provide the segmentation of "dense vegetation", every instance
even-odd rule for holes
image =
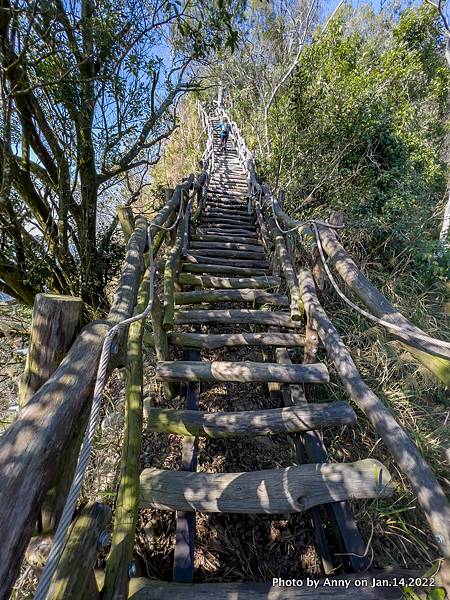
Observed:
[[[272,185],[287,190],[288,208],[300,216],[327,215],[330,209],[343,211],[349,223],[366,232],[365,245],[381,259],[379,246],[383,244],[386,267],[390,257],[406,252],[427,283],[437,275],[444,276],[449,265],[449,254],[437,261],[435,254],[447,181],[447,167],[444,149],[447,126],[449,71],[443,52],[445,42],[437,11],[426,3],[418,9],[376,14],[366,5],[355,11],[343,7],[322,34],[318,28],[305,47],[290,79],[272,104],[268,118],[268,142],[262,147],[254,143],[261,169]],[[254,141],[264,136],[263,106],[255,111],[255,79],[251,84],[236,90],[234,110],[238,121],[246,125],[248,137]]]

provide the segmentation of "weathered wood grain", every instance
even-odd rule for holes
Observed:
[[[227,258],[213,256],[195,255],[188,254],[188,255],[184,257],[184,260],[193,264],[202,264],[223,265],[226,267],[230,265],[240,267],[269,268],[269,263],[265,260],[259,258],[253,259],[241,259],[235,258],[231,261]]]
[[[198,287],[207,288],[246,289],[268,289],[280,286],[281,284],[281,278],[278,277],[268,276],[248,278],[237,278],[202,275],[197,275],[185,273],[180,273],[180,284],[193,285]]]
[[[253,276],[260,276],[266,273],[265,269],[255,268],[236,267],[227,265],[200,264],[183,263],[183,271],[193,273],[207,273],[228,275],[238,275],[250,277]]]
[[[285,307],[289,306],[289,300],[286,295],[278,294],[274,294],[261,290],[244,289],[232,290],[217,290],[197,290],[189,292],[180,292],[175,294],[175,303],[179,305],[200,303],[205,302],[250,302],[260,304],[265,304],[276,305]]]
[[[229,237],[229,241],[225,241],[221,238],[215,241],[213,239],[214,236],[193,236],[190,245],[191,248],[195,248],[226,249],[235,250],[254,251],[261,248],[260,242],[256,240],[251,240],[244,238],[239,238]],[[196,237],[202,238],[196,241]]]
[[[80,298],[69,296],[62,296],[55,294],[36,294],[33,309],[30,342],[24,373],[21,380],[19,395],[19,404],[22,408],[34,394],[50,377],[59,365],[72,344],[81,326],[83,302]]]
[[[220,309],[208,310],[188,310],[176,312],[174,322],[177,324],[200,323],[245,324],[258,324],[292,329],[296,329],[300,327],[299,321],[294,321],[290,318],[290,314],[279,312],[268,311],[249,309]]]
[[[228,437],[278,434],[312,430],[330,426],[353,424],[356,422],[356,415],[351,407],[345,402],[334,402],[336,403],[313,404],[305,406],[294,406],[283,408],[246,411],[209,413],[195,410],[182,410],[153,408],[148,411],[148,428],[153,431],[172,433],[185,436]]]
[[[329,600],[403,600],[405,596],[403,591],[403,587],[395,584],[401,579],[426,577],[426,570],[396,570],[390,569],[382,571],[372,571],[368,573],[348,574],[341,576],[334,576],[317,580],[317,588],[309,578],[310,586],[305,578],[295,580],[296,586],[274,585],[267,583],[207,583],[187,584],[169,583],[139,578],[130,580],[129,600],[212,600],[276,600]],[[433,589],[428,586],[428,592]]]
[[[247,361],[234,362],[226,361],[200,362],[188,361],[166,361],[157,363],[156,372],[156,378],[165,381],[211,381],[248,382],[315,383],[325,383],[329,381],[329,376],[327,368],[324,364],[320,363],[309,365],[280,365],[276,363],[259,363]]]
[[[139,485],[141,444],[143,415],[143,372],[142,339],[145,322],[139,319],[130,325],[128,340],[125,392],[124,396],[125,412],[124,419],[125,423],[124,438],[120,463],[120,475],[114,514],[114,522],[111,547],[107,560],[104,587],[102,591],[102,600],[116,600],[127,596],[129,577],[129,566],[133,556],[135,532],[139,508]],[[150,273],[147,268],[139,289],[134,315],[142,313],[148,305]]]
[[[153,469],[144,469],[141,475],[141,506],[145,508],[155,508],[163,510],[194,510],[202,512],[239,513],[251,514],[262,513],[271,514],[301,512],[318,505],[341,500],[387,497],[392,494],[389,471],[379,462],[373,459],[367,459],[345,464],[334,463],[310,464],[285,468],[241,473],[194,473]]]

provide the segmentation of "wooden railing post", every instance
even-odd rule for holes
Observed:
[[[118,219],[122,229],[125,241],[127,244],[134,230],[135,226],[135,221],[132,209],[130,206],[118,206],[116,210],[117,212]]]
[[[21,382],[19,396],[19,403],[22,408],[42,385],[49,379],[59,365],[69,349],[79,331],[81,323],[83,302],[79,297],[61,296],[50,294],[37,294],[34,305],[29,350],[24,374]],[[55,477],[49,491],[42,504],[40,523],[40,527],[45,533],[54,530],[60,517],[71,482],[84,429],[79,427],[62,461],[62,465]]]
[[[29,348],[25,369],[20,385],[19,398],[19,404],[21,409],[39,388],[43,385],[58,367],[74,340],[80,328],[83,303],[81,298],[48,294],[38,294],[35,299],[33,310],[31,332]]]

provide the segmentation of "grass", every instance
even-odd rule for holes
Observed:
[[[363,378],[383,402],[389,407],[400,424],[404,427],[434,471],[446,493],[450,494],[450,485],[444,452],[450,445],[450,430],[448,426],[450,403],[449,390],[409,354],[380,327],[372,324],[343,303],[329,288],[322,299],[323,305],[348,347]],[[414,497],[408,481],[393,462],[389,452],[361,411],[357,410],[359,423],[353,431],[344,431],[342,437],[326,433],[326,443],[333,460],[356,460],[370,455],[387,465],[394,477],[395,484],[393,498],[360,503],[356,507],[356,518],[364,538],[369,539],[374,562],[384,566],[425,567],[438,558],[438,553],[424,516]],[[446,295],[445,285],[438,280],[428,288],[424,287],[416,273],[411,270],[411,262],[404,256],[389,275],[383,271],[381,262],[370,261],[363,243],[355,243],[350,246],[344,242],[355,261],[370,279],[400,311],[405,316],[429,334],[445,340],[450,339],[448,318],[444,310]],[[337,400],[348,400],[330,364],[331,383],[320,397]],[[342,288],[351,297],[343,284]]]

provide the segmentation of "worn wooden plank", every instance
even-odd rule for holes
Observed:
[[[199,256],[216,257],[225,258],[232,259],[230,258],[253,260],[264,260],[266,256],[262,250],[255,248],[255,251],[239,251],[216,249],[195,249],[193,248],[188,251],[193,256]]]
[[[222,437],[265,435],[313,430],[327,426],[338,426],[356,423],[356,415],[351,407],[345,402],[333,402],[335,403],[314,404],[303,406],[292,406],[283,408],[230,412],[219,412],[211,413],[197,411],[153,408],[148,411],[148,426],[150,430],[187,436]]]
[[[247,361],[236,362],[224,361],[203,362],[183,361],[165,361],[157,363],[156,372],[156,379],[167,381],[218,381],[241,382],[267,382],[300,383],[306,382],[313,383],[326,383],[330,380],[327,368],[322,362],[311,365],[280,365],[276,363],[259,363]]]
[[[204,288],[215,288],[238,289],[242,289],[246,288],[251,289],[268,289],[280,286],[281,284],[281,278],[271,276],[239,278],[225,277],[202,275],[197,275],[185,273],[180,273],[180,283],[187,285],[192,285]]]
[[[237,275],[250,277],[253,276],[261,276],[266,273],[265,269],[257,268],[235,267],[227,265],[199,264],[183,263],[183,271],[193,273],[207,273],[228,275]]]
[[[298,321],[292,321],[289,314],[280,312],[258,310],[252,309],[218,309],[208,310],[190,310],[178,311],[175,315],[174,323],[178,324],[199,323],[216,323],[229,324],[227,323],[255,324],[272,326],[293,329],[297,329],[300,325]]]
[[[236,225],[236,229],[228,229],[210,228],[206,225],[200,225],[197,229],[197,233],[209,237],[214,236],[221,239],[233,237],[241,237],[253,240],[258,240],[258,235],[256,231],[257,230],[241,229]]]
[[[404,600],[403,586],[398,583],[402,578],[408,581],[428,577],[425,570],[388,569],[381,571],[371,571],[367,573],[349,574],[318,579],[294,579],[295,585],[285,586],[286,578],[280,577],[280,583],[276,582],[258,583],[199,583],[192,585],[162,582],[140,578],[130,580],[129,600],[211,600],[275,600],[329,600]],[[425,588],[430,592],[435,588],[429,586]]]
[[[175,294],[175,303],[179,305],[200,303],[205,302],[250,302],[260,304],[265,304],[276,305],[285,307],[289,306],[289,300],[286,295],[269,293],[263,290],[242,289],[234,290],[216,290],[198,290],[187,292],[182,292]]]
[[[198,255],[193,255],[189,254],[183,259],[187,262],[194,264],[215,264],[228,266],[230,265],[238,267],[242,267],[269,268],[269,263],[264,259],[258,257],[254,259],[240,259],[236,258],[231,261],[227,258],[222,257]]]
[[[450,558],[450,507],[447,499],[433,472],[416,446],[388,409],[362,379],[352,358],[342,339],[318,301],[311,273],[307,269],[299,273],[300,289],[304,303],[315,323],[320,337],[335,365],[338,375],[351,398],[366,415],[402,470],[408,478],[427,519],[434,536],[435,541],[444,557]]]
[[[262,247],[259,241],[246,238],[238,238],[230,237],[226,242],[221,238],[218,240],[212,240],[213,236],[193,236],[190,244],[190,248],[195,248],[200,249],[204,248],[213,249],[226,249],[235,250],[254,251]],[[196,237],[200,237],[197,241]]]
[[[247,346],[258,346],[263,347],[268,346],[277,347],[282,346],[288,348],[302,347],[305,343],[305,336],[300,334],[280,333],[246,333],[224,334],[198,334],[196,333],[172,332],[168,334],[168,340],[171,345],[177,346],[211,350],[224,347]],[[154,347],[154,334],[146,334],[143,342]]]
[[[373,459],[367,459],[356,462],[343,464],[338,463],[308,464],[277,469],[240,473],[193,473],[152,469],[145,469],[141,475],[141,506],[145,508],[155,508],[163,510],[194,510],[204,512],[237,513],[253,514],[258,513],[281,514],[306,511],[313,506],[341,500],[387,497],[392,494],[389,471],[379,462]]]

